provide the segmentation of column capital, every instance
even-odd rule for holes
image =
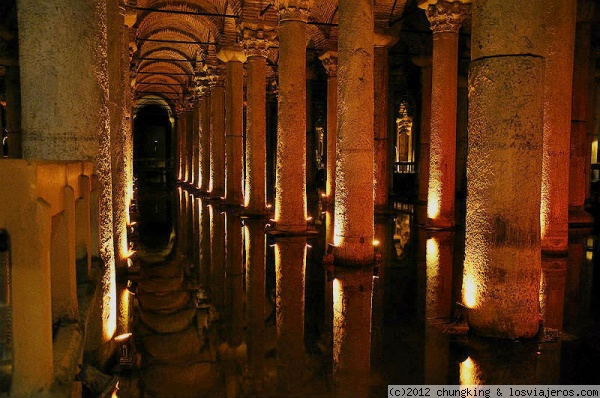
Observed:
[[[423,0],[419,3],[419,7],[425,10],[428,19],[431,25],[431,28],[434,33],[449,32],[458,33],[459,29],[469,10],[470,0],[455,0],[451,1],[441,0]]]
[[[264,24],[255,24],[245,23],[240,26],[240,39],[243,49],[243,51],[247,58],[258,57],[267,58],[269,49],[275,42],[277,35],[274,27]]]
[[[319,57],[325,69],[328,76],[333,77],[337,76],[338,53],[335,51],[328,51],[319,56]]]
[[[216,53],[217,58],[223,62],[245,62],[247,57],[243,52],[241,47],[237,46],[229,46],[223,47]]]
[[[307,22],[310,10],[313,4],[313,0],[277,0],[277,5],[279,13],[279,18],[280,22],[294,20],[296,21]]]
[[[218,64],[214,64],[209,66],[208,73],[208,84],[211,89],[214,87],[223,87],[225,83],[225,72],[223,66]]]

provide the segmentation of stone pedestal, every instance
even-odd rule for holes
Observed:
[[[279,78],[276,180],[275,215],[276,229],[283,232],[292,233],[302,233],[306,231],[306,95],[306,25],[311,2],[307,0],[289,0],[287,1],[278,1],[279,17],[279,66],[278,70]]]
[[[465,6],[459,1],[433,1],[421,2],[420,7],[425,8],[433,33],[432,78],[430,144],[430,159],[427,206],[428,226],[435,228],[450,228],[454,227],[456,142],[457,86],[458,78],[458,33],[461,23],[465,16]]]
[[[468,309],[470,330],[478,334],[512,339],[535,336],[539,325],[539,298],[541,258],[540,222],[541,177],[543,118],[543,16],[544,3],[537,0],[525,3],[514,0],[491,0],[473,5],[472,56],[469,85],[469,148],[467,166],[468,195],[467,200],[465,255],[463,282],[463,302]]]
[[[373,176],[374,153],[373,146],[374,95],[373,74],[374,23],[373,4],[366,0],[346,0],[339,3],[338,79],[338,118],[336,184],[335,197],[335,252],[336,262],[342,264],[365,265],[373,262],[374,211]]]

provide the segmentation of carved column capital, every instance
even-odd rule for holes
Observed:
[[[273,27],[262,24],[243,24],[240,30],[240,37],[243,48],[243,51],[247,58],[258,57],[267,58],[269,49],[273,45],[276,39],[276,33]]]
[[[245,62],[247,57],[243,52],[241,48],[237,46],[229,46],[227,47],[222,47],[216,54],[217,58],[223,62],[230,62],[234,61],[239,62]]]
[[[277,5],[279,13],[279,18],[280,22],[284,21],[293,20],[298,21],[307,22],[310,13],[310,9],[314,0],[278,0]]]
[[[424,9],[431,26],[433,33],[450,32],[458,33],[460,26],[467,15],[470,9],[469,3],[460,1],[428,0],[420,2],[419,7]]]
[[[337,71],[338,55],[336,51],[328,51],[318,57],[320,59],[325,69],[328,76],[333,77],[337,76]]]
[[[215,64],[209,66],[208,71],[208,84],[210,88],[217,87],[223,87],[225,84],[225,78],[226,74],[223,66],[215,63]]]

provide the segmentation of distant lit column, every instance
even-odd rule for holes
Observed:
[[[337,98],[338,94],[337,81],[337,65],[338,63],[337,52],[333,51],[328,51],[319,57],[322,62],[327,74],[327,130],[326,135],[327,139],[326,146],[327,159],[326,172],[326,185],[325,198],[328,204],[333,204],[335,196],[335,190],[336,150],[337,124]]]
[[[374,205],[376,209],[382,210],[388,206],[389,189],[391,181],[391,174],[389,138],[389,71],[389,48],[393,41],[393,37],[379,34],[375,34],[374,63],[374,152],[375,184],[374,188],[375,192]]]
[[[176,162],[177,174],[178,172],[177,178],[179,181],[183,181],[185,172],[185,165],[183,157],[184,150],[185,144],[185,136],[183,133],[183,126],[182,109],[179,107],[177,107],[175,113],[176,111],[176,125],[177,147]]]
[[[374,192],[373,184],[374,152],[373,148],[374,94],[373,54],[374,48],[374,19],[373,2],[366,0],[342,0],[339,5],[338,78],[338,113],[335,206],[335,262],[342,264],[367,265],[373,262],[374,216]]]
[[[281,0],[277,1],[279,12],[279,65],[278,69],[279,79],[276,178],[275,218],[277,230],[295,233],[301,233],[307,230],[306,214],[306,28],[311,0]]]
[[[210,178],[211,130],[211,108],[212,92],[207,86],[201,99],[200,110],[200,120],[199,131],[200,139],[199,162],[200,160],[198,187],[204,192],[210,192]]]
[[[190,182],[194,188],[199,187],[200,183],[201,151],[201,136],[202,132],[200,127],[201,121],[201,111],[202,103],[204,100],[200,93],[196,93],[193,103],[192,114],[191,137],[192,135],[191,156],[192,167],[191,165],[192,174]]]
[[[244,27],[242,32],[244,52],[247,57],[247,96],[246,119],[246,149],[245,154],[246,158],[245,195],[244,205],[246,213],[251,214],[261,215],[266,213],[266,61],[269,49],[273,42],[275,31],[264,26],[251,25]]]
[[[454,227],[456,140],[456,128],[458,69],[458,32],[465,15],[465,6],[462,1],[426,0],[421,2],[419,6],[425,10],[433,32],[432,87],[431,110],[430,151],[430,162],[428,192],[428,208],[427,213],[429,226],[436,228],[450,228]]]
[[[463,287],[463,302],[468,309],[469,330],[481,335],[509,338],[533,337],[537,333],[539,325],[539,300],[541,260],[540,214],[542,163],[544,46],[543,39],[543,0],[524,2],[517,0],[492,0],[474,3],[469,91],[469,146],[467,166],[467,185],[466,233]]]
[[[566,252],[568,248],[568,228],[570,136],[571,126],[570,108],[564,105],[571,101],[572,95],[574,41],[575,37],[576,2],[572,1],[553,0],[546,2],[546,38],[544,94],[544,143],[542,175],[541,231],[542,250],[546,252]]]
[[[191,185],[194,180],[194,176],[197,175],[198,171],[194,166],[194,146],[198,143],[197,136],[198,132],[194,130],[194,125],[193,121],[194,117],[194,104],[191,98],[187,100],[187,106],[185,114],[184,112],[185,122],[185,133],[187,138],[186,140],[188,144],[186,151],[186,161],[187,173],[186,182]]]
[[[225,97],[224,74],[221,68],[218,66],[211,70],[211,78],[210,82],[211,92],[210,151],[210,179],[209,190],[213,198],[221,198],[225,196]]]
[[[220,60],[226,63],[227,69],[227,73],[225,85],[226,130],[225,134],[226,160],[225,201],[227,205],[241,206],[243,202],[242,182],[243,174],[243,81],[243,63],[247,59],[240,49],[231,47],[221,49],[217,55]]]
[[[574,59],[572,99],[572,119],[570,143],[569,203],[570,217],[570,223],[591,222],[591,216],[584,211],[584,203],[589,190],[591,170],[591,141],[588,135],[591,131],[591,127],[589,110],[590,92],[591,31],[594,12],[594,2],[590,0],[578,0],[577,5],[577,18]]]

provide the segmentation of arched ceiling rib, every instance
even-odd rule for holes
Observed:
[[[215,47],[234,44],[238,38],[238,29],[241,22],[262,22],[276,26],[278,21],[277,0],[137,0],[137,19],[134,30],[138,50],[133,58],[137,65],[137,79],[136,90],[139,96],[151,91],[165,91],[171,104],[184,101],[194,82],[193,76],[196,69],[200,69],[200,65],[196,65],[196,61],[214,57]],[[335,47],[338,35],[338,2],[334,0],[313,0],[307,31],[307,44],[311,51],[323,51]],[[401,19],[407,0],[374,0],[375,22],[376,30],[381,33],[390,33],[399,28]],[[270,77],[277,74],[278,50],[276,46],[269,51],[267,72]]]

